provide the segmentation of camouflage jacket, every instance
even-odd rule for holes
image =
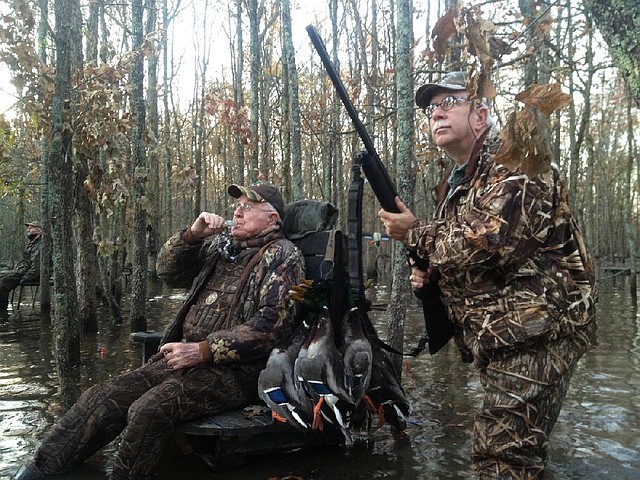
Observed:
[[[235,296],[239,274],[235,274],[234,285],[222,290],[220,295],[202,300],[202,295],[208,295],[206,289],[212,279],[225,276],[227,270],[238,270],[236,263],[241,265],[239,272],[261,248],[249,247],[242,249],[231,261],[218,251],[223,239],[220,235],[194,245],[185,242],[182,237],[183,231],[176,234],[167,241],[160,251],[157,266],[158,274],[169,286],[190,288],[188,296],[173,322],[167,327],[161,343],[180,341],[187,337],[189,341],[207,341],[214,363],[245,363],[267,357],[271,350],[292,333],[296,319],[296,309],[289,293],[292,286],[299,283],[304,276],[304,260],[301,252],[294,244],[281,236],[267,247],[245,282],[233,313],[228,316],[228,308]],[[200,320],[201,325],[209,326],[212,331],[204,331],[196,325],[186,325],[185,320],[189,315]],[[205,317],[216,314],[216,303],[222,306],[224,318],[220,323]],[[200,316],[189,313],[192,307],[205,309]],[[193,338],[194,334],[204,338]]]
[[[433,221],[416,221],[407,233],[406,244],[431,262],[438,270],[443,298],[456,322],[473,335],[486,350],[516,345],[552,331],[560,331],[569,334],[576,328],[590,323],[594,318],[596,291],[593,265],[568,205],[566,190],[555,168],[532,178],[518,170],[513,172],[492,160],[499,144],[496,140],[485,142],[481,138],[465,170],[464,178],[448,196],[442,189],[436,217]]]
[[[23,274],[22,281],[30,281],[39,280],[40,276],[40,254],[42,246],[42,236],[39,234],[30,241],[25,250],[22,260],[15,266],[15,272]]]

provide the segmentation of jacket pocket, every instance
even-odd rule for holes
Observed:
[[[484,349],[494,349],[515,346],[545,334],[552,329],[557,322],[553,315],[544,296],[527,290],[522,290],[515,292],[501,292],[495,295],[486,294],[466,299],[467,312],[466,320]]]

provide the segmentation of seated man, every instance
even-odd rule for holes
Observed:
[[[189,229],[179,232],[169,239],[159,252],[158,273],[170,286],[192,286],[187,299],[163,337],[159,351],[147,364],[89,389],[63,417],[37,450],[34,461],[19,472],[18,479],[46,478],[78,465],[123,432],[110,479],[137,479],[150,478],[178,422],[243,407],[257,401],[257,380],[271,350],[292,332],[296,318],[289,290],[304,277],[304,260],[301,252],[283,235],[281,218],[285,211],[280,192],[272,185],[262,184],[249,187],[230,185],[228,192],[236,201],[230,235],[220,235],[227,229],[223,216],[202,212]]]
[[[42,228],[40,222],[34,221],[25,224],[27,237],[29,241],[24,253],[23,258],[16,266],[14,272],[5,275],[0,278],[0,312],[7,312],[9,294],[19,285],[26,282],[38,281],[40,277],[40,262],[41,240]]]

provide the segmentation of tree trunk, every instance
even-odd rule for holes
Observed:
[[[52,213],[53,257],[55,311],[54,325],[57,367],[60,384],[62,402],[69,406],[74,400],[71,379],[72,365],[80,360],[80,334],[73,260],[72,223],[73,203],[72,139],[73,133],[70,128],[73,123],[71,116],[71,87],[72,43],[81,44],[81,38],[73,38],[74,31],[71,20],[79,6],[75,0],[55,0],[56,48],[55,91],[51,108],[51,146],[50,155],[51,191],[50,204]]]
[[[331,112],[331,134],[330,144],[331,148],[329,153],[330,157],[330,161],[325,168],[325,177],[324,182],[325,195],[336,205],[344,205],[342,191],[342,180],[343,176],[340,167],[343,163],[343,146],[342,135],[332,134],[341,130],[340,123],[342,107],[339,97],[335,89],[331,88],[332,93]],[[330,9],[332,47],[331,51],[332,61],[337,71],[340,72],[340,62],[338,54],[339,37],[338,20],[338,0],[331,0]],[[339,222],[346,218],[346,214],[340,209]]]
[[[84,187],[84,182],[88,175],[88,159],[78,152],[76,166],[76,184],[74,190],[76,194],[76,225],[75,230],[77,234],[77,268],[76,272],[79,309],[79,320],[84,332],[94,332],[98,331],[96,290],[98,277],[97,272],[97,250],[93,240],[94,221],[93,206]]]
[[[302,172],[302,161],[301,128],[300,121],[301,117],[299,100],[298,75],[295,59],[295,50],[292,38],[290,0],[283,0],[282,8],[283,12],[283,63],[287,65],[288,77],[288,96],[289,100],[288,109],[289,131],[291,146],[291,168],[293,200],[299,200],[304,198]]]
[[[88,163],[91,157],[97,154],[97,149],[92,148],[86,149],[83,145],[76,147],[76,158],[75,167],[76,183],[74,191],[76,195],[75,225],[77,249],[76,279],[78,292],[79,314],[78,318],[83,331],[96,332],[98,328],[96,299],[97,273],[97,267],[96,248],[93,242],[94,223],[93,218],[93,206],[84,185],[89,173]],[[72,69],[78,82],[82,82],[84,67],[84,62],[82,50],[82,41],[73,44]],[[74,38],[82,38],[82,21],[81,12],[78,8],[72,20],[72,27],[74,31]],[[88,36],[93,38],[92,42],[87,41],[87,45],[97,42],[97,31],[88,29]],[[92,58],[94,65],[96,59]],[[97,19],[91,19],[97,23]]]
[[[258,178],[259,167],[258,163],[259,155],[259,136],[260,132],[259,125],[259,116],[260,98],[259,93],[260,83],[259,79],[261,72],[261,60],[259,35],[258,0],[248,0],[249,10],[250,40],[250,103],[249,107],[250,113],[250,124],[252,135],[251,143],[252,147],[248,176],[249,183],[255,182]],[[239,170],[244,179],[244,165],[238,165]]]
[[[131,107],[133,119],[132,145],[133,149],[134,175],[132,242],[133,257],[132,262],[133,271],[131,277],[132,285],[131,298],[130,327],[132,332],[147,329],[146,312],[146,296],[147,292],[146,275],[147,260],[146,243],[146,233],[147,217],[143,203],[146,193],[146,146],[144,141],[146,124],[145,120],[144,81],[144,57],[140,50],[144,39],[142,0],[133,0],[132,9],[132,24],[133,46],[134,50],[138,50],[138,54],[133,62],[131,78],[132,87],[131,100]]]
[[[167,35],[165,35],[162,42],[163,58],[163,82],[165,89],[163,96],[164,120],[163,124],[164,164],[164,204],[162,209],[164,222],[163,225],[156,224],[165,228],[158,228],[158,233],[164,237],[169,235],[173,230],[173,213],[174,211],[172,189],[172,171],[173,161],[172,150],[170,146],[171,128],[171,111],[169,105],[169,93],[171,85],[169,79],[169,46],[167,40]],[[169,16],[167,0],[163,0],[162,6],[163,22],[163,28],[167,33],[169,26]]]
[[[159,211],[160,195],[159,188],[160,182],[159,178],[160,170],[158,150],[159,128],[158,101],[158,53],[153,49],[149,54],[147,65],[148,78],[147,81],[147,114],[149,129],[149,133],[152,143],[148,160],[149,183],[147,191],[148,203],[147,208],[151,218],[149,223],[153,226],[156,231],[160,222],[160,215]],[[157,20],[156,9],[156,0],[146,0],[147,23],[145,31],[149,34],[156,31],[156,24]],[[150,275],[154,272],[146,272]]]
[[[640,3],[636,0],[585,0],[585,4],[588,8],[590,14],[608,45],[632,96],[635,100],[636,106],[640,108]]]
[[[203,50],[200,57],[196,60],[197,76],[196,88],[200,88],[195,92],[194,109],[194,161],[196,177],[196,182],[194,194],[193,213],[193,218],[195,218],[202,212],[202,191],[203,185],[206,181],[206,173],[204,168],[205,144],[205,127],[206,123],[204,118],[205,114],[206,76],[208,67],[210,50],[207,40],[207,8],[208,2],[205,1],[202,16],[202,23],[203,37],[202,46]]]
[[[41,194],[41,204],[42,242],[40,259],[41,263],[40,270],[40,298],[41,318],[48,323],[50,321],[51,301],[51,288],[49,280],[52,276],[52,255],[53,249],[50,217],[49,198],[49,181],[50,177],[49,160],[48,154],[49,146],[48,140],[43,136],[40,141],[40,147],[41,169],[40,176],[42,185]],[[40,12],[40,17],[38,29],[38,34],[39,56],[43,64],[47,64],[46,46],[47,32],[47,26],[49,11],[48,0],[39,0]]]
[[[397,134],[398,142],[397,165],[397,186],[400,199],[413,199],[413,174],[415,134],[415,119],[412,51],[413,43],[412,12],[412,0],[399,0],[397,6],[396,82],[397,102]],[[404,246],[396,242],[394,249],[394,259],[393,280],[390,303],[391,321],[389,328],[389,343],[397,349],[403,349],[404,327],[406,316],[406,306],[409,302],[408,296],[407,279],[409,275],[409,269],[404,257]],[[400,373],[402,358],[394,358],[394,364]]]
[[[87,64],[97,64],[98,54],[98,44],[99,22],[100,6],[98,2],[90,2],[88,7],[89,9],[89,16],[87,22],[86,48],[85,57]]]

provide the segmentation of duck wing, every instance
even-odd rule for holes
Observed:
[[[294,373],[297,381],[314,401],[314,420],[312,428],[322,428],[321,416],[330,422],[337,424],[345,437],[348,445],[352,443],[348,422],[349,413],[353,408],[353,402],[344,385],[344,369],[342,357],[335,344],[334,332],[328,309],[324,307],[318,317],[315,332],[306,349],[301,349],[294,367]]]
[[[344,370],[344,383],[347,390],[354,403],[358,403],[361,400],[369,386],[372,368],[372,348],[362,326],[362,314],[358,308],[353,308],[345,315],[342,325],[343,344],[342,351]]]
[[[411,410],[410,404],[401,385],[396,371],[386,354],[378,348],[373,347],[372,352],[373,363],[370,383],[365,395],[366,401],[373,413],[378,414],[378,426],[381,427],[384,423],[388,423],[400,431],[405,431],[407,424],[407,418]]]
[[[296,387],[294,377],[294,369],[295,361],[302,345],[311,330],[311,325],[304,321],[296,330],[290,340],[284,346],[273,349],[265,367],[260,374],[258,380],[258,394],[271,409],[274,420],[285,421],[302,430],[310,428],[313,415],[313,402]]]

